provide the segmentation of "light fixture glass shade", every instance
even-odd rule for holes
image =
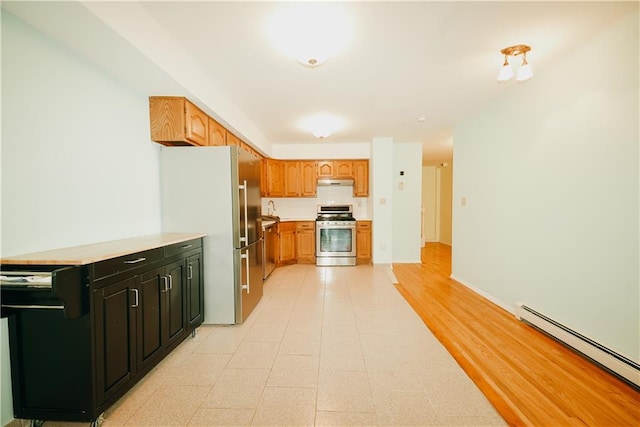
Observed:
[[[506,60],[504,64],[505,65],[503,65],[497,78],[498,82],[504,82],[510,80],[513,76],[514,74],[510,65]]]
[[[344,120],[336,116],[322,113],[307,117],[298,124],[300,128],[311,133],[316,137],[322,139],[326,138],[335,131],[344,127]]]
[[[280,2],[266,24],[267,34],[273,45],[287,55],[294,58],[300,63],[308,67],[316,67],[327,61],[330,57],[343,50],[350,44],[353,37],[352,23],[345,6],[337,2]]]
[[[522,65],[519,69],[516,78],[518,82],[522,82],[530,79],[533,75],[533,73],[530,65],[525,60]]]

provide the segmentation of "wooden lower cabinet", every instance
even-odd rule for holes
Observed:
[[[277,226],[277,242],[276,267],[298,263],[305,264],[315,264],[315,221],[286,221],[284,222],[279,222]]]
[[[278,249],[277,266],[287,265],[296,263],[296,222],[292,221],[278,222]]]
[[[307,264],[315,264],[316,261],[315,256],[315,222],[311,221],[301,221],[296,223],[296,259],[298,263]]]
[[[356,228],[356,264],[364,264],[371,263],[372,255],[372,222],[368,220],[363,221],[357,221]]]

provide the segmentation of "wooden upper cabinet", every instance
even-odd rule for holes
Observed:
[[[299,184],[300,188],[299,195],[303,197],[315,197],[317,192],[317,182],[316,161],[299,161]]]
[[[198,145],[204,146],[208,145],[208,116],[201,110],[189,101],[185,100],[185,135],[186,139],[193,142]]]
[[[349,160],[325,160],[317,162],[317,178],[353,178],[353,161]]]
[[[209,129],[209,137],[208,142],[210,146],[222,146],[226,145],[226,140],[227,132],[226,128],[225,128],[213,119],[209,117],[208,123]]]
[[[155,97],[149,97],[151,140],[167,145],[208,145],[208,116],[200,109],[183,97]]]
[[[300,194],[300,180],[299,161],[284,161],[285,182],[285,186],[284,197],[298,197]]]
[[[353,160],[353,167],[354,189],[353,193],[355,197],[367,197],[369,194],[369,179],[368,160]]]
[[[284,197],[285,191],[285,161],[272,159],[263,159],[264,192],[264,196],[275,197]]]
[[[333,176],[334,166],[334,162],[332,161],[318,161],[317,164],[317,177],[320,178],[332,178]]]
[[[350,160],[334,160],[334,178],[353,178],[353,162]]]
[[[230,145],[240,146],[241,144],[241,142],[239,138],[233,134],[231,132],[227,131],[226,141],[226,145],[232,146]]]

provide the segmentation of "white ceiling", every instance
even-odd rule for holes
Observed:
[[[207,111],[246,139],[259,134],[257,145],[300,143],[318,144],[322,142],[296,126],[307,115],[324,112],[343,117],[347,126],[323,141],[338,143],[369,142],[375,137],[392,137],[395,142],[420,142],[423,146],[423,164],[452,159],[453,125],[504,91],[519,89],[515,80],[498,85],[496,78],[503,59],[500,49],[513,44],[528,44],[533,48],[527,58],[537,76],[541,75],[555,61],[638,4],[634,2],[350,2],[343,4],[353,25],[353,41],[349,47],[317,68],[304,67],[271,46],[265,31],[265,21],[281,4],[274,2],[163,1],[159,2],[42,2],[2,2],[2,7],[127,81],[153,94],[183,94],[197,99]],[[156,60],[161,55],[171,55],[192,70],[182,74]],[[222,109],[213,104],[211,93],[228,101]],[[422,124],[416,119],[421,116],[427,117]],[[207,80],[199,86],[189,83]]]

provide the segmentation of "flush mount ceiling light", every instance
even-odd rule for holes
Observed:
[[[344,126],[344,120],[336,116],[322,113],[323,114],[317,114],[306,118],[300,121],[299,126],[302,129],[311,133],[316,137],[320,139],[326,138],[334,132],[343,128]]]
[[[516,80],[521,82],[530,79],[533,75],[531,68],[526,59],[526,54],[531,50],[530,46],[521,44],[508,47],[501,50],[501,52],[504,56],[504,62],[497,79],[500,82],[504,82],[510,80],[514,74],[511,66],[508,61],[508,57],[511,56],[515,57],[516,56],[523,55],[523,61],[521,66],[518,71]]]
[[[267,33],[272,44],[287,55],[294,58],[303,65],[313,68],[318,66],[327,61],[329,57],[344,49],[350,43],[353,32],[343,4],[331,2],[286,2],[279,5],[279,7],[267,22]]]

